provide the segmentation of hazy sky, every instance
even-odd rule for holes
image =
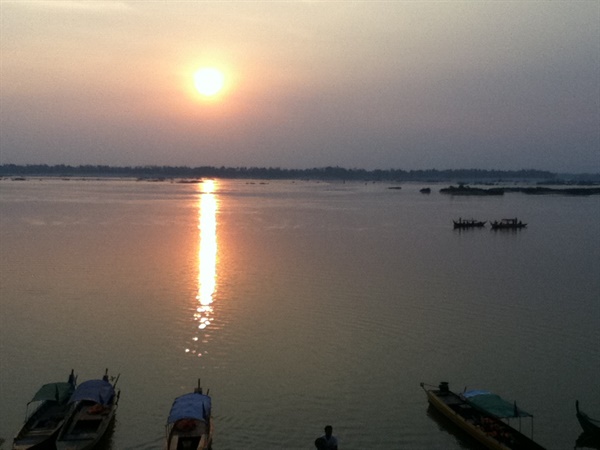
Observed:
[[[372,169],[442,169],[473,168],[505,170],[531,168],[562,172],[600,172],[600,1],[246,1],[0,1],[1,102],[0,107],[0,163],[51,164],[165,165],[306,168],[329,166]],[[195,91],[193,73],[202,66],[218,67],[225,74],[225,89],[208,100]]]

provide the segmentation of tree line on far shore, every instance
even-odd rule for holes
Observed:
[[[547,171],[528,169],[512,171],[473,169],[424,170],[380,169],[373,170],[359,169],[350,169],[330,166],[320,168],[298,169],[247,167],[221,167],[203,166],[199,167],[177,166],[130,166],[82,165],[77,166],[36,164],[31,165],[1,164],[0,169],[0,176],[7,177],[23,176],[86,177],[125,177],[166,179],[171,178],[212,178],[235,179],[264,179],[277,180],[294,179],[403,182],[411,181],[432,182],[450,181],[483,182],[530,180],[547,183],[600,183],[600,173],[592,174],[559,174]]]

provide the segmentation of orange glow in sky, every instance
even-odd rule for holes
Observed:
[[[465,167],[504,170],[535,169],[579,173],[598,171],[598,79],[599,51],[598,2],[509,2],[197,2],[0,0],[0,30],[2,164],[167,165],[300,168],[333,166],[371,169],[457,169]]]

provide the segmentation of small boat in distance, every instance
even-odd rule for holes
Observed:
[[[35,409],[30,413],[26,413],[26,420],[22,427],[14,439],[12,449],[15,450],[30,450],[46,448],[53,446],[58,433],[64,422],[69,408],[68,401],[75,389],[76,381],[76,377],[72,369],[67,382],[48,383],[41,386],[32,399],[27,405],[27,411],[33,403]]]
[[[58,435],[56,445],[56,450],[87,450],[93,448],[105,434],[112,422],[117,409],[120,392],[115,388],[119,378],[118,375],[112,384],[109,379],[107,368],[102,379],[94,379],[83,382],[76,389],[68,402],[71,406],[65,423]]]
[[[420,193],[425,194],[430,194],[431,192],[431,188],[427,187],[425,188],[420,189]]]
[[[587,415],[587,414],[580,410],[578,400],[576,400],[576,416],[584,432],[591,437],[592,436],[596,439],[600,439],[600,420],[593,419]]]
[[[175,399],[172,405],[168,418],[166,428],[166,450],[211,450],[213,433],[213,423],[211,417],[211,398],[208,394],[203,394],[200,384],[200,380],[198,380],[198,387],[191,393],[180,396]]]
[[[496,221],[490,222],[490,224],[493,230],[510,229],[519,229],[524,228],[528,225],[520,221],[516,218],[512,218],[510,219],[501,219],[500,221]]]
[[[486,221],[479,221],[474,219],[470,219],[464,220],[461,218],[459,218],[458,221],[453,220],[454,229],[478,228],[484,227],[486,223]]]
[[[457,394],[449,390],[448,382],[441,382],[437,389],[426,389],[424,382],[420,385],[426,393],[430,405],[465,432],[489,449],[496,450],[544,450],[541,446],[503,420],[514,418],[529,417],[533,418],[533,416],[498,396],[486,391],[470,391]]]

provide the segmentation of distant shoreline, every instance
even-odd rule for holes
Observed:
[[[207,178],[237,179],[298,180],[382,181],[395,182],[452,182],[464,184],[491,184],[498,182],[525,181],[531,183],[557,185],[600,185],[600,173],[574,174],[562,174],[531,169],[512,171],[469,169],[427,170],[412,170],[390,169],[383,170],[349,169],[338,167],[328,167],[305,169],[268,168],[250,167],[218,167],[204,166],[198,167],[176,166],[134,166],[126,167],[99,165],[82,165],[78,166],[62,165],[47,165],[43,164],[29,165],[3,164],[0,168],[0,177],[127,177],[161,180],[180,178],[196,179]]]

